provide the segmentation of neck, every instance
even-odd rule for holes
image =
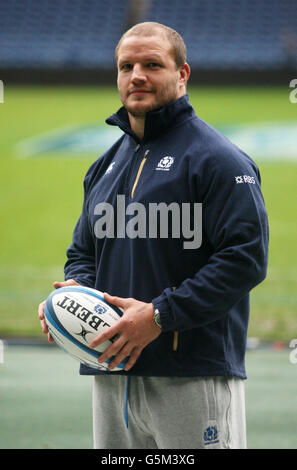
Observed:
[[[132,130],[137,136],[141,141],[142,139],[144,134],[145,120],[145,116],[139,117],[134,116],[129,113],[128,113],[130,124]]]
[[[145,122],[146,118],[146,114],[137,116],[133,115],[127,110],[131,129],[136,135],[140,140],[142,140],[144,135]],[[186,94],[186,90],[184,86],[177,95],[176,97],[166,103],[163,104],[163,106],[180,98]]]

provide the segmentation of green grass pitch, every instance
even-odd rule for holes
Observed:
[[[52,291],[52,281],[63,279],[63,268],[66,248],[71,242],[72,230],[81,210],[82,198],[82,181],[87,168],[99,154],[80,155],[73,157],[64,153],[28,158],[17,158],[14,145],[22,140],[65,125],[103,123],[106,117],[116,110],[121,105],[115,87],[18,87],[4,84],[4,103],[0,103],[0,157],[1,161],[0,184],[0,218],[1,222],[0,239],[1,250],[0,261],[0,337],[12,335],[41,336],[36,306]],[[279,154],[279,161],[258,161],[262,176],[262,185],[270,222],[270,259],[267,279],[253,291],[251,298],[251,317],[249,335],[268,340],[288,341],[297,336],[296,309],[297,297],[296,287],[297,269],[296,233],[297,223],[295,206],[297,166],[295,161],[285,162]],[[214,125],[268,121],[297,120],[297,105],[290,103],[288,83],[282,87],[188,87],[190,99],[200,117]]]

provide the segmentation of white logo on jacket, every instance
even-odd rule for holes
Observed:
[[[235,176],[235,178],[236,184],[247,183],[251,184],[255,184],[255,178],[251,176],[247,175],[238,176]]]
[[[169,170],[174,161],[174,157],[170,156],[164,156],[159,162],[156,168],[156,170],[160,170],[167,171]]]
[[[115,162],[112,162],[108,167],[105,173],[106,174],[108,174],[112,171],[115,164]]]

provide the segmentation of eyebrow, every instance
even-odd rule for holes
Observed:
[[[150,55],[146,57],[140,60],[147,62],[163,62],[161,55]],[[130,56],[130,54],[125,57],[120,57],[118,61],[118,64],[134,62],[135,60],[133,55],[132,52]]]

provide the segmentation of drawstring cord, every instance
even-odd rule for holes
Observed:
[[[125,405],[124,410],[125,422],[127,429],[128,427],[128,408],[129,390],[131,376],[127,376],[126,389]]]

